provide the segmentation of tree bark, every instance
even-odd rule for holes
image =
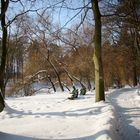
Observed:
[[[4,14],[1,19],[2,35],[2,45],[1,43],[2,49],[1,61],[0,68],[0,91],[1,89],[0,93],[1,91],[0,98],[0,104],[3,104],[1,105],[0,106],[0,111],[4,110],[1,108],[4,108],[4,104],[5,90],[5,80],[4,82],[5,78],[5,69],[6,63],[7,47],[7,29],[5,21],[5,14]],[[5,0],[1,0],[1,13],[3,13],[5,9],[6,4]]]
[[[138,83],[137,78],[137,62],[138,54],[139,44],[137,38],[137,34],[138,30],[136,29],[134,29],[134,46],[132,47],[133,57],[133,85],[134,87],[137,86]]]
[[[101,49],[101,16],[98,4],[98,0],[91,0],[92,8],[94,16],[95,24],[95,33],[93,38],[94,48],[94,57],[93,57],[95,69],[95,84],[96,98],[96,102],[98,102],[102,100],[105,100],[104,89],[104,81],[103,68],[102,64]]]
[[[4,15],[5,17],[5,14],[8,8],[9,4],[9,0],[6,0],[5,3],[4,0],[1,0],[1,4],[4,2],[4,4],[5,5],[1,7],[4,7],[2,9],[4,10],[1,10],[0,19],[1,21]]]
[[[134,66],[133,69],[133,85],[134,87],[137,86],[137,75],[136,66]]]
[[[88,90],[90,91],[92,87],[91,84],[90,77],[86,76],[88,77],[86,77],[87,81]]]
[[[53,82],[52,81],[50,75],[48,75],[48,78],[51,84],[54,91],[55,93],[56,91],[56,89]]]
[[[50,59],[48,59],[48,61],[53,68],[57,77],[61,90],[64,91],[64,90],[60,77],[58,72],[56,68],[53,63],[52,63]]]
[[[0,112],[2,112],[5,106],[4,99],[0,90]]]

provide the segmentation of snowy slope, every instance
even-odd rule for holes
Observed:
[[[63,93],[59,92],[54,94],[45,94],[47,93],[46,89],[35,96],[15,98],[8,98],[6,101],[7,105],[4,111],[0,115],[0,140],[38,140],[45,139],[43,140],[57,139],[61,140],[65,139],[94,140],[130,140],[133,136],[134,140],[139,140],[140,118],[140,104],[139,95],[137,94],[136,89],[124,89],[120,90],[116,90],[111,93],[107,93],[107,102],[94,103],[95,97],[94,93],[88,92],[86,96],[81,96],[76,100],[69,100],[66,98],[70,95],[67,93]],[[132,131],[131,133],[128,131]],[[130,127],[128,126],[133,125]]]

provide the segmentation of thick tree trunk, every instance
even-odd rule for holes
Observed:
[[[5,67],[6,63],[7,47],[6,45],[7,41],[7,29],[5,21],[5,14],[4,14],[1,19],[2,35],[2,46],[1,44],[2,48],[1,60],[0,69],[0,91],[1,89],[0,93],[1,91],[0,96],[0,111],[2,111],[4,107],[4,103],[5,91],[5,80],[4,82],[5,76]],[[6,4],[5,0],[1,0],[1,10],[2,14],[5,8]]]
[[[95,34],[93,39],[94,45],[94,57],[93,57],[95,68],[95,84],[96,98],[96,102],[103,100],[105,100],[104,89],[104,83],[103,68],[102,64],[101,51],[101,15],[99,10],[98,1],[99,0],[91,0],[93,13],[94,14],[95,26]]]
[[[3,2],[4,4],[4,5],[0,7],[2,7],[1,14],[0,15],[0,19],[1,21],[4,15],[5,17],[5,14],[8,8],[9,4],[9,0],[1,0],[1,5],[2,5]]]
[[[0,73],[0,88],[4,98],[5,95],[5,81],[4,83],[5,75],[5,68],[6,62],[7,48],[6,44],[7,42],[7,30],[5,26],[5,19],[2,18],[2,26],[3,24],[2,29],[3,29],[2,32],[3,30],[2,37],[2,54],[1,58]]]

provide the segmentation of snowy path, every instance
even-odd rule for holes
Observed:
[[[139,93],[138,93],[136,88],[123,88],[125,89],[120,89],[116,90],[108,95],[107,99],[109,100],[114,107],[116,111],[115,112],[115,118],[117,119],[118,125],[118,129],[117,127],[118,132],[120,135],[122,140],[140,140],[140,97]]]

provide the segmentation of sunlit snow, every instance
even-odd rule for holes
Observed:
[[[35,96],[14,98],[6,98],[6,107],[4,111],[0,115],[0,140],[39,140],[43,139],[46,140],[57,139],[61,140],[65,139],[86,140],[140,140],[140,96],[137,88],[133,88],[125,87],[127,88],[111,90],[106,93],[106,101],[104,102],[95,103],[95,96],[94,92],[89,92],[84,96],[81,95],[77,98],[79,99],[71,100],[66,99],[70,96],[68,92],[48,93],[45,89],[41,91]]]

